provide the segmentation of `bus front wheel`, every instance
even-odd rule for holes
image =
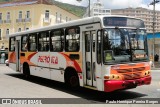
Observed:
[[[65,82],[68,87],[74,90],[74,89],[78,89],[79,87],[79,79],[76,73],[71,73],[67,75],[65,79]]]

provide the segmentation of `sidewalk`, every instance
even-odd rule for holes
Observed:
[[[151,69],[154,70],[160,70],[160,62],[154,62],[155,66],[154,69],[152,66]]]

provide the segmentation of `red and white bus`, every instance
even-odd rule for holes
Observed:
[[[75,88],[79,86],[94,89],[100,91],[110,92],[115,90],[133,88],[143,85],[148,85],[151,83],[150,66],[148,55],[146,31],[143,21],[139,19],[130,17],[122,16],[110,15],[108,16],[99,16],[86,18],[59,24],[31,30],[20,32],[13,34],[9,35],[9,66],[16,71],[22,73],[27,76],[32,75],[49,79],[66,83],[69,87]]]

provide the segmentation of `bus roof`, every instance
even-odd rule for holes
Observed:
[[[60,23],[52,25],[47,26],[34,29],[24,31],[20,32],[17,32],[9,35],[6,37],[20,36],[22,35],[34,33],[44,31],[55,29],[63,28],[67,27],[72,26],[82,25],[92,23],[100,22],[103,17],[121,17],[132,18],[141,20],[141,19],[133,17],[128,16],[116,15],[104,15],[100,16],[96,16],[84,18],[76,20],[70,21],[64,23]]]

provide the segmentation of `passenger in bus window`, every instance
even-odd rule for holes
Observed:
[[[73,46],[73,41],[71,40],[69,40],[68,45],[68,51],[73,51],[73,48],[72,50]]]
[[[47,42],[46,47],[46,51],[49,51],[49,44]]]
[[[31,43],[30,47],[30,51],[35,51],[36,49],[36,44],[35,43]]]
[[[29,43],[26,43],[23,49],[26,50],[27,50],[28,44]]]

